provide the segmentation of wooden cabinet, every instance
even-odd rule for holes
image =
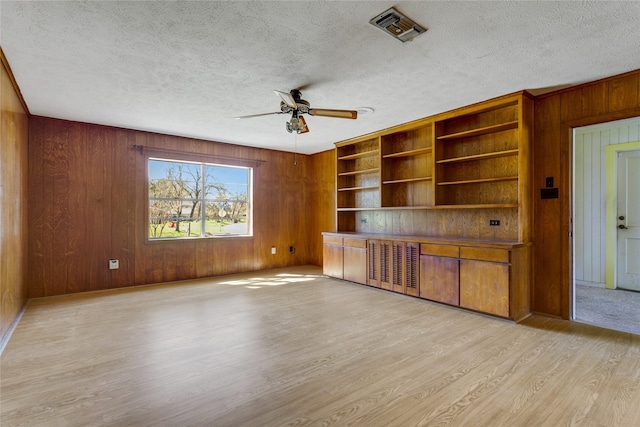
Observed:
[[[482,312],[504,317],[510,317],[509,291],[509,264],[470,260],[460,260],[460,306]]]
[[[500,248],[481,246],[465,246],[421,244],[420,297],[485,313],[512,319],[518,321],[529,315],[530,311],[529,293],[530,285],[530,245],[517,245]]]
[[[387,240],[382,240],[372,239],[368,241],[369,253],[368,282],[367,282],[370,286],[379,287],[383,289],[391,290],[393,289],[392,280],[392,266],[391,262],[392,252],[392,242]]]
[[[343,239],[343,278],[346,280],[362,284],[367,284],[367,239],[347,238]]]
[[[363,284],[367,284],[367,239],[347,237],[329,236],[323,236],[323,274],[333,277]]]
[[[510,317],[510,270],[511,266],[510,257],[511,251],[505,249],[466,247],[460,249],[460,305],[463,307],[503,317]]]
[[[418,296],[419,290],[419,244],[414,242],[408,242],[396,240],[385,240],[371,239],[368,243],[369,248],[368,269],[368,279],[367,284],[384,289],[409,295]]]
[[[529,297],[531,265],[530,255],[531,245],[515,245],[501,248],[482,246],[465,246],[422,244],[420,248],[420,297],[481,312],[519,321],[529,315]]]
[[[323,274],[329,276],[342,279],[343,275],[344,253],[342,243],[343,239],[341,237],[329,236],[323,236]]]
[[[420,267],[420,285],[419,296],[422,298],[457,306],[460,300],[459,291],[459,247],[447,245],[421,244]]]
[[[327,275],[392,291],[519,321],[530,314],[531,243],[485,242],[465,240],[430,239],[426,237],[405,237],[395,236],[375,237],[350,233],[324,233],[325,251],[324,271]]]
[[[531,261],[531,244],[527,245],[519,245],[509,248],[468,247],[460,248],[460,305],[467,308],[519,321],[526,317],[530,314]]]

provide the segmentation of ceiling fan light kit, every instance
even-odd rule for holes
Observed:
[[[289,93],[276,90],[273,92],[281,98],[280,107],[280,111],[235,117],[237,119],[251,118],[276,114],[286,114],[291,113],[291,117],[290,121],[286,122],[286,130],[290,133],[295,133],[300,134],[309,132],[309,128],[301,114],[308,114],[314,116],[336,118],[357,119],[358,111],[354,110],[320,109],[311,108],[309,102],[301,98],[301,92],[297,89],[292,89]]]
[[[419,35],[427,31],[427,29],[419,25],[409,18],[402,14],[394,8],[391,8],[369,20],[369,23],[395,38],[403,42],[407,42],[412,40]]]

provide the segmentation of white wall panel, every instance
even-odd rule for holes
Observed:
[[[574,276],[577,283],[604,287],[605,277],[605,250],[606,184],[606,172],[605,147],[609,145],[640,141],[640,118],[630,119],[584,127],[574,129],[574,234],[575,238],[574,257]]]

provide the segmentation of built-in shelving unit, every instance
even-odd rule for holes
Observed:
[[[521,109],[519,99],[513,98],[498,102],[494,102],[435,122],[435,135],[436,145],[435,156],[436,174],[435,205],[448,206],[471,205],[476,206],[492,206],[496,208],[511,208],[518,206],[520,194],[518,182],[520,178],[519,158],[520,154],[521,137],[519,116]]]
[[[378,133],[336,144],[337,150],[337,203],[338,231],[357,232],[366,219],[362,215],[373,210],[384,212],[394,211],[439,210],[446,209],[463,212],[473,209],[484,210],[483,216],[494,215],[486,210],[514,210],[501,215],[514,231],[518,241],[526,241],[530,237],[531,197],[530,139],[533,107],[531,98],[525,93],[517,93],[395,127]]]
[[[380,154],[379,137],[374,137],[361,139],[344,144],[337,144],[337,208],[338,230],[355,230],[355,212],[364,209],[376,209],[380,207]]]
[[[432,122],[417,123],[413,128],[399,130],[381,136],[381,165],[382,184],[381,193],[382,207],[389,208],[414,207],[427,207],[433,205],[433,186],[432,182],[433,174],[433,131]]]
[[[453,305],[518,321],[529,314],[532,212],[533,195],[532,191],[531,144],[533,117],[533,100],[528,94],[521,92],[437,115],[337,144],[337,233],[325,233],[326,270],[340,275],[348,266],[356,273],[360,284],[363,271],[367,273],[366,285]],[[362,247],[341,249],[351,257],[342,259],[334,238],[350,241],[367,238],[366,256]]]

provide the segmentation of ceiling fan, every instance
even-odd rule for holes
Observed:
[[[287,132],[301,134],[310,131],[302,115],[307,114],[315,116],[351,119],[356,119],[358,112],[354,110],[323,109],[311,108],[309,102],[302,99],[300,90],[296,89],[292,89],[289,93],[276,90],[273,91],[281,98],[280,107],[280,111],[235,117],[237,119],[244,119],[276,114],[286,114],[291,113],[291,119],[286,124]]]

